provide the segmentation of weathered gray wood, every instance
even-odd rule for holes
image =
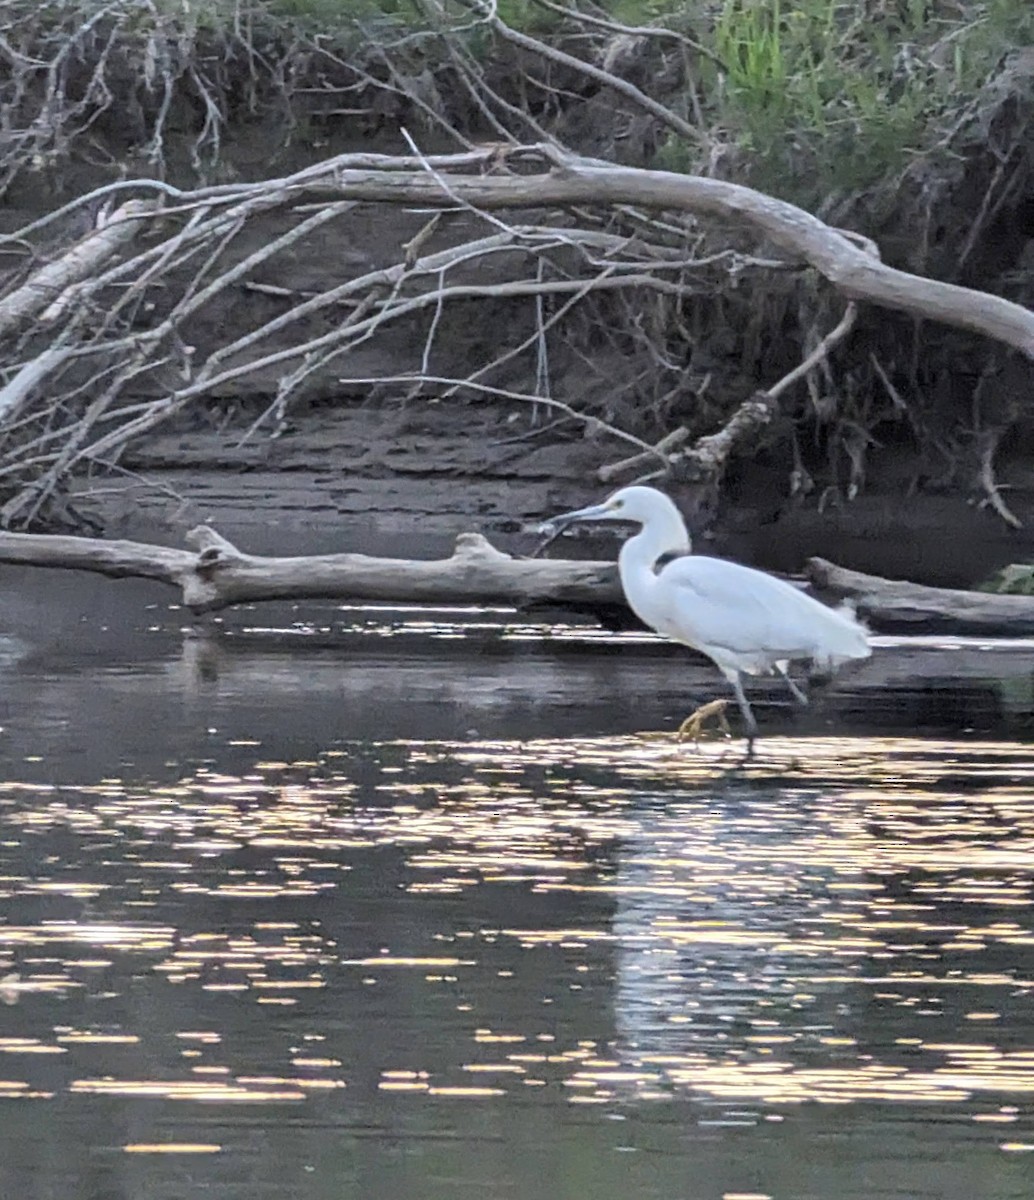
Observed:
[[[59,258],[46,264],[17,289],[0,301],[0,336],[18,332],[35,319],[54,319],[54,306],[60,304],[65,293],[101,267],[144,228],[143,220],[155,210],[155,202],[143,200],[129,200],[113,213],[101,227],[91,232]]]
[[[785,201],[725,180],[626,167],[579,158],[548,150],[555,167],[546,174],[472,177],[434,174],[423,171],[341,168],[331,180],[322,179],[298,186],[294,202],[326,197],[449,207],[457,202],[485,209],[544,207],[575,204],[628,204],[651,209],[693,212],[749,225],[795,258],[808,262],[848,299],[865,301],[984,334],[1001,341],[1034,358],[1034,313],[1004,298],[946,282],[917,276],[887,265],[840,232],[809,213]]]
[[[521,606],[535,602],[593,606],[623,602],[615,563],[514,558],[495,548],[479,533],[460,534],[451,558],[434,560],[405,560],[350,553],[289,558],[246,556],[209,527],[197,527],[187,538],[200,551],[193,577],[184,588],[184,601],[196,611],[209,611],[242,602],[311,598],[439,604],[474,603],[510,603]]]
[[[246,555],[210,527],[200,526],[186,536],[191,549],[171,548],[124,540],[109,541],[71,536],[0,533],[0,562],[41,567],[86,570],[117,578],[133,576],[161,581],[181,590],[183,603],[196,613],[212,612],[241,603],[309,599],[438,605],[469,604],[554,605],[591,611],[624,604],[615,562],[515,558],[497,549],[478,533],[460,534],[451,557],[432,560],[395,559],[352,553],[289,557]],[[1034,598],[935,588],[865,575],[814,557],[808,564],[809,579],[824,595],[854,600],[861,615],[876,631],[1010,636],[1034,635]]]
[[[514,558],[496,549],[481,534],[460,534],[451,558],[434,560],[406,560],[351,553],[300,557],[248,556],[207,526],[193,529],[186,537],[197,552],[127,541],[109,541],[67,536],[0,533],[0,561],[24,565],[88,570],[114,577],[132,576],[160,580],[181,589],[184,604],[197,613],[211,612],[240,603],[275,600],[324,599],[452,605],[457,603],[550,604],[591,607],[623,603],[615,563]]]
[[[13,422],[26,404],[33,392],[46,377],[67,361],[71,353],[69,348],[47,349],[23,366],[5,386],[0,389],[0,425],[7,425]]]
[[[860,616],[875,628],[889,632],[940,633],[963,635],[1022,636],[1034,634],[1034,597],[988,593],[958,589],[935,588],[904,581],[889,580],[840,567],[820,558],[812,558],[808,564],[808,578],[824,593],[853,601]]]
[[[0,561],[9,564],[91,571],[115,578],[138,577],[158,580],[179,586],[181,576],[192,571],[196,565],[198,556],[191,551],[123,540],[104,540],[72,536],[0,532]]]

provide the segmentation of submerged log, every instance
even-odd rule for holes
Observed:
[[[451,557],[432,560],[397,559],[353,553],[287,557],[256,556],[244,553],[210,527],[200,525],[185,536],[190,550],[122,540],[103,540],[70,536],[0,533],[0,563],[91,571],[115,578],[136,577],[157,580],[180,589],[183,604],[198,615],[245,603],[310,599],[448,606],[459,604],[504,604],[518,608],[555,607],[597,615],[625,607],[615,562],[514,557],[495,548],[479,533],[460,534]],[[881,579],[813,558],[808,563],[809,582],[829,598],[849,598],[875,631],[1023,637],[1034,634],[1034,597],[934,588],[906,582]]]
[[[889,580],[840,567],[820,558],[811,558],[808,564],[808,578],[821,591],[832,597],[849,599],[855,606],[859,615],[874,628],[885,632],[1001,636],[1034,636],[1034,597],[932,587],[904,581]]]

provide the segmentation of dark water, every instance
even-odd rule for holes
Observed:
[[[682,749],[642,731],[671,729],[691,706],[717,693],[713,673],[644,640],[529,628],[499,614],[356,614],[325,608],[308,624],[260,609],[202,635],[184,635],[160,592],[91,583],[71,593],[20,592],[0,676],[0,1000],[0,1197],[107,1200],[218,1197],[726,1198],[1027,1200],[1034,1192],[1034,765],[1028,740],[1034,646],[892,645],[798,720],[777,690],[761,687],[762,754],[742,771],[729,744]]]

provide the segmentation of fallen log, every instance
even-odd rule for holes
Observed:
[[[448,606],[458,604],[556,605],[591,610],[624,605],[615,563],[515,558],[493,547],[480,533],[461,534],[449,559],[405,560],[352,553],[291,557],[254,556],[244,553],[210,527],[200,525],[185,536],[193,551],[122,540],[103,540],[71,536],[0,533],[0,561],[14,564],[92,571],[116,578],[137,577],[156,580],[181,588],[183,604],[197,614],[210,613],[236,604],[275,600],[328,599],[356,602],[393,602]]]
[[[885,632],[993,636],[1034,636],[1034,597],[932,587],[904,581],[889,580],[840,567],[818,557],[808,561],[807,576],[813,585],[828,596],[851,600],[860,615],[874,628]]]
[[[198,526],[185,536],[191,550],[130,541],[41,534],[0,533],[0,563],[89,571],[115,578],[136,577],[160,581],[180,589],[184,605],[198,615],[244,603],[325,599],[350,602],[400,603],[444,607],[460,604],[511,605],[518,609],[558,607],[598,615],[625,609],[615,562],[514,557],[493,547],[480,533],[460,534],[451,557],[431,560],[396,559],[353,553],[284,557],[247,555],[208,526]],[[1034,597],[937,588],[865,575],[813,557],[808,564],[808,580],[828,598],[849,598],[874,631],[997,636],[1034,635]]]

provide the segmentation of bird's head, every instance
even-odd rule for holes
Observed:
[[[679,520],[677,510],[669,498],[654,488],[637,485],[622,488],[612,494],[602,503],[559,515],[544,522],[539,527],[541,532],[554,532],[576,522],[613,520],[641,524],[653,519],[674,513]]]

